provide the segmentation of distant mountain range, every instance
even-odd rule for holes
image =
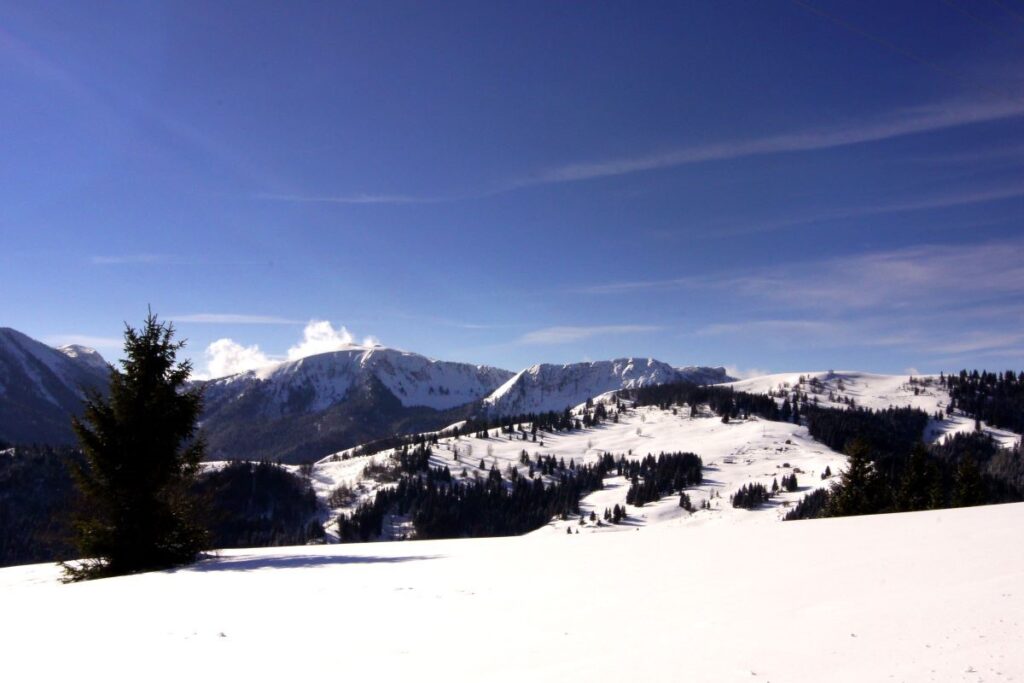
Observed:
[[[683,381],[706,384],[731,381],[724,368],[695,367],[677,368],[653,359],[624,358],[610,361],[586,362],[562,365],[540,364],[521,371],[499,387],[483,401],[488,412],[504,415],[563,410],[567,406],[574,407],[590,398],[610,391]]]
[[[558,365],[540,364],[517,373],[493,367],[434,360],[421,355],[378,346],[355,346],[204,382],[205,408],[201,421],[211,459],[267,459],[303,463],[358,444],[390,436],[434,430],[475,415],[508,415],[559,410],[585,402],[589,398],[612,390],[687,380],[704,384],[731,381],[723,368],[693,367],[677,368],[653,359],[625,359]],[[16,443],[72,443],[70,416],[79,412],[84,389],[104,389],[110,368],[97,352],[78,346],[55,349],[4,327],[0,331],[0,440]]]

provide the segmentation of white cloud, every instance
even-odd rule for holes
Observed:
[[[294,360],[318,354],[339,350],[354,345],[354,337],[343,325],[335,329],[328,320],[313,320],[308,323],[303,332],[303,339],[288,350],[287,355],[288,360]]]
[[[203,374],[211,379],[263,368],[275,362],[262,352],[257,345],[244,346],[228,338],[222,338],[210,344],[205,351],[207,363],[207,372]]]
[[[207,365],[205,372],[194,374],[197,379],[217,378],[266,367],[281,362],[282,358],[269,355],[262,351],[258,345],[245,346],[229,338],[222,338],[210,344],[205,351]],[[335,327],[327,320],[312,320],[304,327],[302,339],[288,349],[285,359],[290,361],[352,347],[356,345],[353,335],[343,326]],[[381,342],[372,336],[367,336],[363,341],[362,346],[379,346]]]
[[[662,327],[649,325],[605,325],[601,326],[559,326],[544,328],[527,333],[518,339],[519,344],[558,344],[575,342],[601,335],[637,333],[659,331]]]

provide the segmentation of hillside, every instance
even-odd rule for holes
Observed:
[[[755,526],[739,524],[685,529],[661,528],[606,535],[508,538],[227,551],[187,569],[60,586],[52,564],[0,569],[0,591],[6,611],[0,626],[7,671],[33,671],[44,661],[48,678],[76,680],[85,672],[103,671],[106,680],[136,680],[142,671],[166,681],[202,677],[229,680],[284,680],[328,677],[472,681],[651,680],[818,682],[1022,680],[1024,661],[1017,654],[1024,645],[1024,550],[1016,537],[1024,521],[1024,504]]]
[[[975,431],[975,420],[958,411],[948,412],[950,397],[946,389],[938,384],[936,376],[889,375],[850,371],[815,372],[773,374],[727,383],[736,390],[753,393],[772,394],[781,399],[798,391],[823,406],[844,408],[853,405],[876,410],[892,407],[910,407],[919,409],[931,415],[942,414],[943,420],[931,420],[926,435],[932,442],[953,434]],[[1021,435],[982,423],[981,428],[1004,447],[1011,447],[1020,441]]]
[[[69,418],[80,413],[85,389],[93,389],[104,391],[108,382],[109,368],[97,351],[80,346],[71,346],[55,349],[10,328],[0,328],[0,440],[9,442],[65,444],[74,442]]]
[[[691,416],[690,407],[675,410],[647,407],[623,410],[617,422],[608,421],[591,428],[555,433],[541,431],[534,442],[527,424],[522,431],[484,438],[474,435],[441,438],[432,449],[431,467],[448,467],[454,477],[485,478],[494,466],[508,479],[511,467],[522,477],[528,477],[532,467],[521,460],[524,450],[534,464],[539,456],[577,465],[594,464],[606,454],[635,461],[662,453],[692,452],[703,458],[705,482],[686,491],[696,509],[692,514],[679,507],[677,494],[643,506],[625,505],[629,484],[622,476],[605,479],[605,488],[583,497],[580,508],[588,518],[591,510],[601,519],[604,510],[620,504],[627,510],[627,526],[580,524],[575,520],[553,522],[535,533],[564,533],[567,526],[584,533],[605,532],[650,525],[693,526],[726,522],[775,522],[808,491],[829,484],[845,465],[846,457],[813,440],[802,426],[753,418],[723,424],[719,418],[699,408]],[[342,451],[315,464],[311,480],[321,499],[327,501],[332,491],[343,485],[357,493],[345,506],[332,508],[329,519],[370,499],[389,477],[379,471],[391,466],[394,450],[388,449],[371,456],[352,457],[352,451]],[[754,510],[732,508],[729,498],[740,487],[751,482],[772,485],[772,481],[796,473],[799,490],[776,494],[771,503]],[[409,530],[400,525],[392,533],[405,534]],[[833,477],[821,478],[827,467]]]

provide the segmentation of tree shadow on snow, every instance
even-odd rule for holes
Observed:
[[[443,557],[439,555],[411,555],[390,557],[378,556],[338,555],[304,554],[302,555],[270,555],[266,556],[256,555],[246,555],[219,557],[214,555],[203,559],[194,564],[173,571],[205,572],[224,571],[251,571],[263,569],[288,569],[321,567],[351,564],[387,564],[436,559]]]

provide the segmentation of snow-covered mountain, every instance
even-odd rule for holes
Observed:
[[[485,408],[494,414],[502,415],[525,414],[533,412],[559,411],[583,403],[588,399],[610,391],[682,381],[690,381],[701,384],[721,383],[731,380],[724,368],[694,367],[676,368],[655,359],[624,358],[615,360],[577,363],[561,365],[541,364],[525,369],[509,379],[484,400]]]
[[[435,360],[413,353],[382,347],[353,346],[342,350],[321,354],[207,382],[205,386],[206,408],[201,422],[214,458],[267,458],[295,462],[314,459],[349,446],[398,434],[435,429],[470,415],[483,398],[512,376],[511,372],[491,367]]]
[[[492,367],[434,360],[421,355],[379,346],[353,346],[346,349],[317,355],[210,381],[206,384],[207,400],[215,404],[223,396],[241,398],[253,391],[261,392],[265,398],[266,415],[274,417],[286,414],[312,412],[323,410],[345,399],[352,387],[358,385],[372,375],[406,407],[428,407],[437,410],[444,410],[482,399],[512,376],[512,372]]]
[[[56,349],[82,365],[90,367],[105,374],[109,371],[109,364],[96,350],[82,345],[74,344],[64,345]]]
[[[433,430],[482,412],[499,415],[563,409],[612,390],[685,380],[708,383],[730,380],[723,368],[676,368],[654,359],[624,359],[562,365],[537,365],[516,374],[492,367],[433,360],[414,353],[382,347],[352,347],[206,382],[204,426],[214,458],[279,458],[291,462],[315,459],[357,444],[399,434]]]
[[[69,417],[80,412],[85,389],[105,390],[108,380],[109,366],[96,351],[78,345],[55,349],[10,328],[0,328],[0,439],[12,442],[67,443],[74,441]]]

